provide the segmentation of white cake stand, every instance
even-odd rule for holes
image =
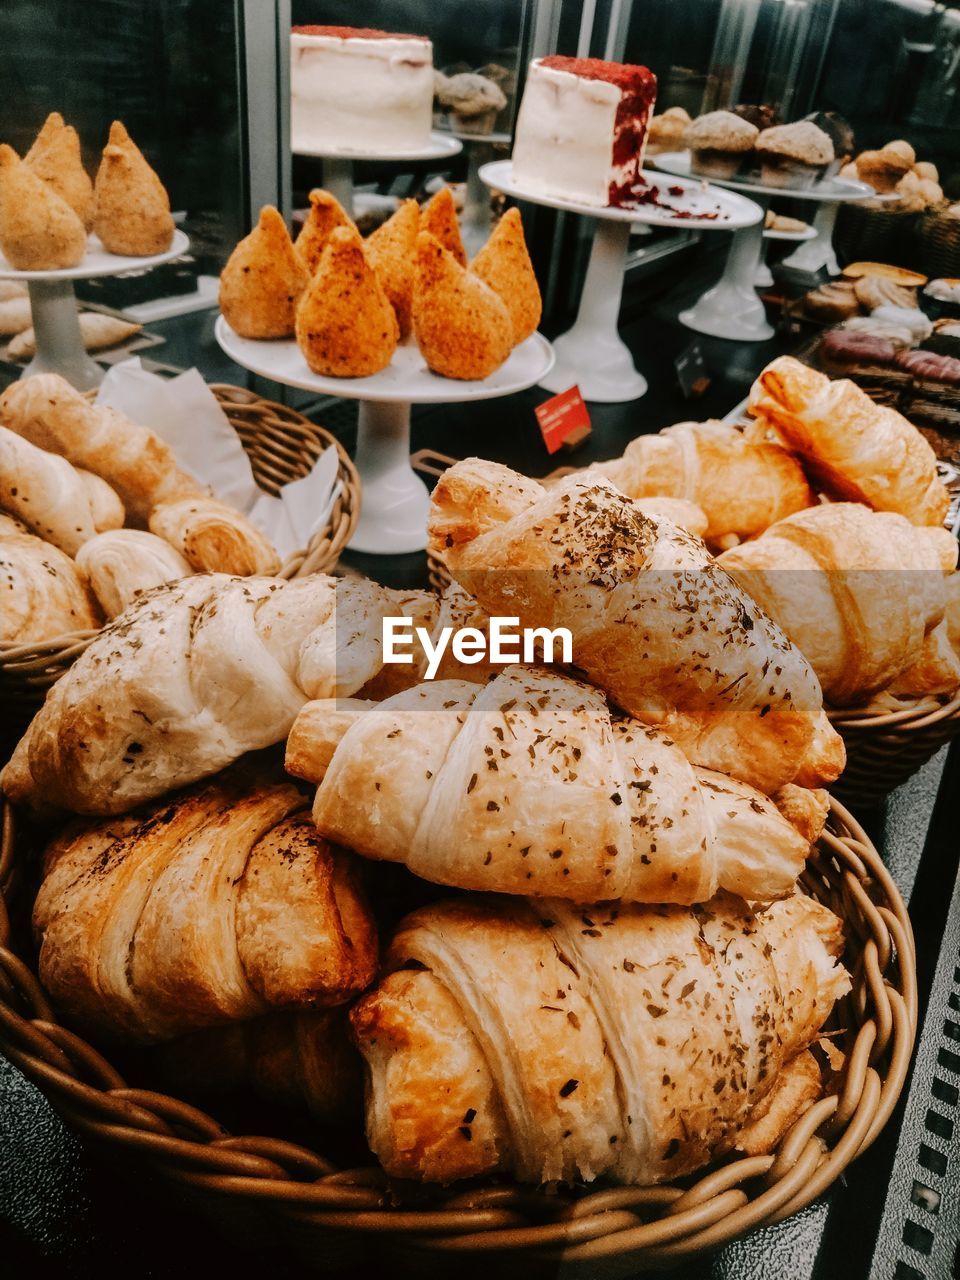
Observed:
[[[104,376],[101,367],[86,353],[81,336],[73,281],[142,271],[179,257],[189,249],[189,239],[184,232],[176,229],[170,248],[163,253],[146,257],[121,256],[107,252],[94,234],[89,235],[87,252],[77,266],[63,269],[26,271],[16,270],[0,253],[0,280],[11,280],[26,284],[29,290],[32,320],[36,342],[36,353],[22,376],[45,372],[58,373],[80,391],[98,386]]]
[[[764,307],[755,292],[755,277],[763,252],[763,219],[759,223],[740,231],[733,237],[724,274],[718,284],[706,291],[692,307],[680,313],[679,318],[687,327],[711,336],[744,341],[764,341],[773,336],[774,330],[767,322]],[[871,198],[876,193],[865,184],[833,176],[805,189],[784,188],[726,179],[711,179],[711,184],[752,195],[765,214],[773,197],[784,197],[832,205]],[[688,151],[656,155],[655,162],[658,168],[672,175],[689,178],[691,159]]]
[[[742,196],[688,180],[668,184],[682,188],[680,195],[667,195],[662,175],[643,170],[646,182],[659,186],[671,209],[642,204],[619,208],[599,207],[534,192],[513,181],[511,160],[484,165],[478,174],[484,183],[514,198],[578,214],[595,220],[594,236],[576,322],[570,330],[555,340],[556,362],[550,374],[539,381],[547,390],[562,391],[576,383],[585,400],[604,403],[625,402],[639,398],[647,391],[647,380],[637,371],[628,348],[619,337],[618,322],[625,265],[631,224],[639,223],[688,230],[729,230],[762,222],[763,212],[756,204]],[[717,213],[716,218],[683,217],[688,214]]]
[[[553,363],[553,350],[545,338],[536,333],[514,349],[505,363],[484,381],[456,381],[430,373],[413,339],[398,347],[389,366],[373,376],[356,378],[325,377],[312,373],[294,340],[262,341],[240,338],[220,315],[216,321],[215,336],[226,354],[242,367],[276,382],[325,395],[360,400],[356,460],[361,482],[362,509],[357,529],[349,545],[352,550],[377,554],[397,554],[425,549],[429,494],[422,480],[413,471],[410,464],[410,417],[412,404],[451,403],[498,398],[527,388],[541,381]]]
[[[513,136],[505,132],[494,132],[483,134],[451,129],[451,135],[459,140],[467,150],[467,177],[464,209],[460,220],[462,239],[469,259],[476,254],[489,237],[491,226],[490,200],[487,188],[480,177],[480,168],[492,160],[493,148],[496,144],[509,145]]]
[[[323,185],[339,202],[348,214],[353,215],[353,197],[354,185],[353,166],[356,161],[386,162],[391,161],[420,161],[436,159],[451,159],[459,154],[462,149],[462,143],[450,134],[433,131],[424,147],[400,152],[385,152],[360,148],[356,149],[336,148],[319,146],[315,148],[295,147],[293,154],[323,159]]]
[[[794,232],[780,231],[770,228],[765,228],[763,234],[764,245],[754,278],[754,287],[759,288],[767,288],[773,285],[774,281],[772,273],[767,263],[765,253],[767,243],[771,241],[804,242],[817,238],[817,231],[814,226],[806,225],[803,231]],[[837,206],[824,205],[820,208],[836,208]]]

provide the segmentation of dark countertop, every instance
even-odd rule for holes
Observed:
[[[0,1272],[11,1277],[92,1277],[115,1273],[168,1280],[207,1276],[214,1269],[245,1277],[267,1271],[276,1280],[307,1274],[276,1251],[231,1247],[190,1211],[179,1192],[126,1175],[66,1128],[39,1093],[14,1068],[0,1061]],[[413,445],[461,457],[473,453],[494,457],[538,476],[559,465],[615,455],[632,436],[682,419],[721,416],[744,397],[757,370],[791,344],[779,338],[753,347],[699,337],[713,383],[701,400],[684,401],[673,377],[672,359],[696,337],[673,322],[676,311],[705,285],[695,274],[685,288],[653,304],[647,315],[625,309],[623,332],[652,388],[646,397],[630,405],[590,405],[594,431],[586,446],[575,454],[547,457],[531,409],[548,395],[537,388],[502,401],[414,410]],[[759,1232],[673,1274],[688,1280],[860,1280],[868,1276],[894,1277],[896,1257],[872,1258],[900,1130],[902,1106],[877,1144],[819,1201],[783,1224]],[[862,815],[911,908],[920,946],[921,1011],[937,962],[957,869],[957,851],[949,837],[955,817],[957,758],[950,758],[947,785],[939,788],[947,755],[945,750],[873,814]],[[209,379],[250,385],[250,378],[221,355],[213,340],[213,312],[149,326],[168,341],[145,354],[171,365],[197,364]],[[384,559],[349,554],[348,561],[374,576],[399,585],[424,581],[423,555]],[[347,402],[337,402],[317,418],[351,444],[357,410]],[[280,400],[284,392],[265,385],[257,389]]]

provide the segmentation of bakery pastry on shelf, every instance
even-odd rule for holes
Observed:
[[[753,537],[781,517],[813,504],[814,498],[800,464],[788,451],[756,430],[743,431],[730,424],[713,421],[682,423],[631,441],[621,458],[593,465],[590,469],[602,473],[631,498],[669,497],[694,502],[707,517],[706,541],[721,545],[727,540]]]
[[[0,786],[14,802],[34,806],[40,803],[79,813],[114,814],[219,771],[242,755],[283,741],[301,707],[311,698],[354,696],[382,669],[379,613],[400,614],[409,598],[360,579],[358,587],[319,574],[288,582],[271,578],[237,578],[205,573],[145,592],[103,630],[51,690],[0,777]],[[351,593],[362,590],[363,629],[348,625]]]
[[[356,226],[333,194],[319,187],[309,191],[310,208],[295,242],[295,251],[306,269],[308,278],[312,277],[320,262],[324,250],[333,231],[341,227],[349,228]]]
[[[914,426],[892,408],[876,404],[850,380],[832,380],[786,355],[771,362],[754,383],[749,396],[749,409],[804,461],[828,494],[883,510],[898,512],[917,525],[939,525],[950,507],[948,492],[938,476],[934,451]]]
[[[806,294],[803,301],[804,309],[813,318],[831,323],[860,314],[861,306],[853,282],[840,280],[826,282]]]
[[[152,431],[133,422],[115,410],[92,404],[59,375],[45,372],[25,378],[10,385],[0,398],[0,423],[38,447],[57,454],[105,479],[118,493],[129,515],[145,523],[153,507],[159,503],[203,495],[202,488],[177,466],[170,446]]]
[[[85,575],[107,619],[111,619],[124,611],[138,593],[192,574],[191,566],[168,542],[146,531],[120,528],[98,534],[84,543],[77,553],[75,562]]]
[[[6,144],[0,144],[0,250],[11,266],[20,271],[57,270],[78,266],[86,251],[87,236],[83,223],[70,205],[29,166],[21,161],[14,150]]]
[[[755,140],[755,153],[760,165],[763,184],[771,186],[794,187],[811,186],[824,175],[835,158],[833,142],[829,135],[810,120],[800,121],[772,126],[761,131]]]
[[[73,1023],[116,1040],[151,1041],[168,1039],[194,1029],[247,1019],[275,1008],[310,1008],[341,1004],[364,989],[375,975],[377,953],[375,928],[360,890],[352,856],[325,843],[312,827],[302,794],[293,785],[255,780],[239,773],[164,799],[146,812],[75,826],[56,838],[45,854],[45,875],[34,906],[33,921],[40,945],[39,976],[54,1002]]]
[[[736,899],[724,895],[699,908],[629,906],[609,902],[585,909],[557,900],[463,899],[421,908],[402,923],[386,954],[387,974],[350,1012],[358,1044],[367,1064],[367,1140],[389,1175],[439,1184],[501,1171],[529,1184],[606,1178],[635,1186],[667,1181],[702,1167],[747,1125],[792,1062],[815,1041],[835,1002],[849,989],[849,978],[837,959],[842,949],[841,921],[824,906],[799,893],[755,915]],[[788,1109],[759,1143],[768,1151],[794,1117]]]
[[[781,520],[755,540],[725,552],[718,560],[804,652],[819,677],[826,699],[834,706],[858,705],[920,661],[927,635],[942,621],[948,602],[947,577],[957,565],[957,540],[946,529],[914,526],[902,516],[851,503],[828,503]],[[960,687],[960,664],[951,654],[939,671],[940,693]]]
[[[296,306],[309,278],[307,269],[295,250],[285,223],[277,208],[266,206],[261,209],[257,226],[235,246],[220,276],[219,303],[225,319],[240,336],[254,339],[285,338],[294,334]]]
[[[466,253],[462,240],[453,192],[450,186],[445,184],[439,189],[423,207],[420,213],[419,232],[428,234],[434,237],[442,247],[450,253],[461,267],[467,267]]]
[[[244,576],[276,573],[281,567],[280,557],[271,543],[249,519],[226,504],[206,496],[158,504],[149,515],[149,530],[165,541],[181,555],[195,572],[216,572]]]
[[[825,718],[819,684],[806,659],[712,558],[701,543],[668,522],[649,519],[611,483],[588,472],[565,479],[548,490],[498,464],[470,458],[446,470],[434,490],[429,519],[429,548],[489,615],[519,617],[521,627],[566,627],[572,635],[574,664],[617,705],[644,722],[661,726],[695,763],[729,774],[769,792],[790,781],[815,786],[836,779],[844,763],[842,742]]]
[[[759,130],[755,124],[730,111],[718,110],[700,116],[688,126],[684,139],[685,145],[691,152],[691,172],[700,176],[732,180],[741,168],[749,165]]]
[[[95,351],[115,346],[126,341],[142,331],[143,325],[98,312],[81,312],[77,317],[82,344],[87,351]],[[20,330],[7,346],[6,358],[10,360],[26,360],[36,355],[36,334],[31,324]]]
[[[542,310],[541,295],[527,249],[519,210],[515,207],[508,210],[497,223],[485,244],[470,263],[470,273],[484,281],[499,297],[509,311],[512,327],[512,341],[515,346],[535,332],[540,322]]]
[[[395,213],[364,240],[364,252],[394,310],[398,322],[400,341],[406,340],[412,329],[412,307],[417,237],[419,233],[421,216],[416,200],[408,199],[402,201]]]
[[[650,119],[647,133],[646,154],[651,156],[657,154],[675,152],[685,148],[685,134],[692,121],[688,112],[683,107],[675,106],[666,109],[661,113],[655,115]]]
[[[93,215],[94,197],[93,183],[83,166],[79,136],[72,126],[67,125],[59,112],[51,112],[24,158],[24,163],[73,209],[86,230],[90,229]]]
[[[320,833],[371,858],[402,863],[421,878],[466,889],[569,898],[582,903],[611,898],[648,902],[699,903],[722,887],[756,902],[790,892],[809,852],[809,843],[761,792],[719,774],[694,767],[667,735],[637,721],[613,715],[600,691],[554,672],[513,665],[484,686],[449,679],[426,683],[377,704],[322,702],[308,703],[293,725],[287,745],[286,768],[296,776],[320,783],[312,815]]]
[[[417,344],[429,369],[442,376],[459,380],[480,380],[489,376],[507,359],[514,344],[514,334],[510,311],[495,291],[483,279],[460,266],[455,257],[429,233],[421,231],[417,243],[416,271],[413,296],[413,323]]]
[[[97,629],[101,624],[101,615],[84,577],[72,560],[55,546],[30,534],[15,521],[0,514],[0,597],[3,603],[0,613],[0,642],[22,644],[42,642],[77,631]]]
[[[111,126],[108,143],[104,149],[94,186],[93,230],[107,251],[122,256],[150,256],[164,253],[172,244],[175,228],[165,187],[133,141],[122,122],[115,120]]]

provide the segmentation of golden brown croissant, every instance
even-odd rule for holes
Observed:
[[[361,579],[359,586],[317,574],[290,582],[269,578],[235,578],[214,574],[193,576],[145,593],[107,626],[53,688],[0,777],[0,784],[14,802],[34,806],[40,801],[79,813],[115,814],[222,769],[243,754],[284,740],[298,711],[310,698],[354,695],[382,668],[380,634],[356,633],[343,624],[353,592],[362,588],[386,610],[393,608],[391,593]]]
[[[9,511],[45,540],[73,556],[83,544],[102,530],[116,528],[124,522],[123,508],[115,493],[99,479],[74,467],[64,458],[36,446],[12,431],[0,427],[0,508]]]
[[[370,983],[376,967],[376,936],[349,854],[326,845],[311,826],[302,795],[291,784],[255,785],[238,775],[168,798],[145,813],[85,825],[57,841],[34,907],[34,925],[40,941],[39,976],[53,999],[71,1020],[115,1038],[145,1041],[168,1039],[192,1029],[249,1018],[274,1007],[320,1007],[343,1003]]]
[[[489,615],[519,616],[521,627],[566,627],[572,634],[574,664],[613,701],[640,720],[663,727],[693,761],[771,791],[790,781],[813,786],[836,779],[844,763],[842,742],[826,721],[819,682],[805,658],[696,540],[666,521],[649,519],[607,480],[588,474],[571,476],[547,491],[497,464],[469,458],[446,471],[434,490],[429,521],[430,548]]]
[[[917,525],[940,525],[948,511],[949,497],[937,474],[935,453],[917,429],[895,409],[877,404],[851,380],[834,380],[786,355],[771,362],[750,389],[749,409],[807,463],[811,471],[831,495],[866,504],[878,510],[898,512]]]
[[[114,410],[93,405],[57,374],[38,374],[14,383],[0,396],[0,423],[39,447],[56,453],[103,478],[116,490],[130,514],[144,523],[156,504],[203,494],[201,487],[177,466],[169,445],[149,429],[135,424]]]
[[[71,559],[52,545],[27,533],[8,531],[4,520],[0,533],[0,641],[24,644],[33,641],[43,641],[75,631],[96,629],[103,621],[87,583]]]
[[[183,557],[165,541],[148,532],[131,529],[116,529],[96,535],[82,546],[76,556],[77,564],[86,575],[107,618],[112,618],[124,611],[138,593],[191,574],[191,567]]]
[[[755,540],[724,552],[719,562],[782,628],[808,659],[819,677],[826,699],[835,706],[853,705],[883,688],[920,660],[927,634],[942,621],[947,604],[947,575],[957,567],[957,541],[946,529],[915,526],[898,514],[875,512],[860,504],[836,503],[817,506],[780,521]]]
[[[220,572],[242,576],[277,573],[281,566],[279,554],[262,532],[244,515],[218,500],[205,495],[157,505],[149,516],[149,530],[176,549],[197,572]]]
[[[754,916],[738,900],[725,895],[700,908],[626,906],[608,902],[584,910],[560,901],[456,900],[422,908],[403,923],[388,952],[389,975],[351,1011],[355,1033],[368,1067],[367,1137],[388,1174],[441,1183],[503,1170],[526,1182],[607,1177],[629,1184],[657,1183],[707,1164],[720,1144],[750,1119],[751,1109],[768,1093],[786,1064],[811,1043],[849,982],[835,958],[842,948],[841,923],[828,909],[799,893]]]
[[[741,431],[732,425],[710,420],[702,423],[685,422],[631,441],[621,458],[593,466],[633,499],[664,495],[693,502],[703,509],[708,523],[704,537],[711,544],[754,537],[774,522],[815,502],[800,463],[782,446],[763,438],[758,432]]]
[[[312,814],[321,834],[377,860],[402,862],[423,879],[464,888],[589,902],[604,898],[688,904],[707,900],[720,886],[757,902],[790,893],[809,851],[809,844],[766,797],[746,785],[705,769],[694,769],[668,737],[634,720],[612,717],[602,693],[553,671],[511,666],[483,688],[454,679],[427,683],[377,704],[329,701],[309,703],[294,723],[287,744],[287,771],[320,784]]]

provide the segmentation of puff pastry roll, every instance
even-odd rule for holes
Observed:
[[[72,632],[99,628],[102,619],[85,580],[71,559],[49,543],[26,533],[16,532],[12,521],[3,521],[0,526],[0,641],[20,644],[45,641]],[[7,531],[7,523],[15,530]]]
[[[343,1003],[370,983],[376,967],[376,931],[359,889],[351,856],[322,842],[310,823],[302,795],[291,784],[253,785],[238,775],[169,798],[135,821],[93,823],[60,841],[34,905],[34,924],[40,943],[39,977],[55,1001],[76,1023],[119,1039],[146,1041],[167,1039],[192,1029],[248,1018],[274,1007],[319,1007]]]
[[[758,538],[721,554],[719,562],[782,628],[809,660],[820,680],[826,699],[836,707],[856,704],[885,687],[922,659],[928,634],[943,620],[948,601],[947,576],[957,567],[957,539],[944,528],[918,527],[896,513],[876,512],[858,503],[823,504],[778,522]]]
[[[430,548],[489,615],[518,616],[522,627],[566,627],[572,635],[574,664],[615,703],[642,721],[663,727],[694,762],[737,777],[769,793],[788,782],[815,786],[835,780],[845,763],[842,741],[826,721],[818,679],[802,654],[708,553],[703,544],[668,521],[645,516],[607,480],[588,473],[569,477],[548,491],[497,464],[469,458],[446,471],[434,489],[429,520]]]
[[[690,904],[708,899],[719,886],[763,902],[791,891],[810,849],[808,843],[765,796],[746,785],[704,769],[694,769],[668,736],[628,718],[612,718],[601,692],[552,671],[511,666],[484,687],[452,680],[427,683],[377,704],[312,703],[298,716],[287,743],[287,771],[320,783],[312,815],[320,833],[371,858],[402,862],[423,879],[468,889],[569,898],[583,903],[605,898]]]
[[[769,364],[750,389],[749,409],[804,461],[829,495],[866,504],[878,510],[898,512],[916,525],[942,524],[949,506],[949,495],[937,474],[935,453],[919,431],[895,409],[877,404],[854,383],[846,379],[834,380],[786,355]]]
[[[0,423],[41,448],[58,453],[71,462],[100,476],[116,490],[129,514],[144,523],[153,507],[160,503],[204,494],[202,488],[177,466],[170,446],[152,431],[133,422],[114,410],[94,405],[58,375],[44,373],[25,378],[9,386],[0,398]]]
[[[281,566],[280,557],[271,543],[247,517],[216,499],[203,496],[159,505],[150,513],[149,524],[150,531],[170,544],[199,572],[221,572],[242,576],[277,573]]]
[[[753,537],[778,520],[815,502],[800,462],[786,449],[755,431],[741,431],[731,424],[709,421],[681,423],[630,442],[622,457],[589,468],[605,475],[632,499],[662,496],[693,502],[704,511],[708,525],[703,535],[710,544]]]
[[[138,530],[117,529],[97,535],[82,546],[76,556],[77,563],[87,576],[95,594],[107,618],[113,618],[123,611],[138,593],[192,574],[191,566],[173,547],[153,534]]]
[[[310,698],[351,697],[381,669],[380,646],[346,632],[338,622],[341,595],[350,589],[321,574],[289,582],[268,578],[236,578],[212,574],[193,576],[143,593],[101,633],[52,689],[0,776],[0,784],[14,802],[35,806],[39,801],[79,813],[115,814],[218,771],[247,752],[273,745],[286,737],[298,711]],[[389,593],[365,583],[386,599]]]
[[[387,955],[388,976],[352,1010],[351,1019],[368,1070],[367,1138],[390,1175],[437,1183],[503,1171],[527,1183],[605,1177],[627,1184],[651,1184],[680,1176],[706,1164],[721,1144],[750,1120],[751,1110],[770,1091],[784,1067],[811,1044],[850,980],[836,960],[842,946],[841,923],[827,908],[798,894],[754,916],[739,900],[724,895],[697,909],[604,903],[583,910],[561,901],[454,900],[422,908],[402,923]]]
[[[124,512],[118,496],[101,480],[75,468],[64,458],[36,446],[13,432],[0,427],[0,507],[16,516],[34,532],[71,556],[88,540],[101,530],[119,527],[123,523]]]

